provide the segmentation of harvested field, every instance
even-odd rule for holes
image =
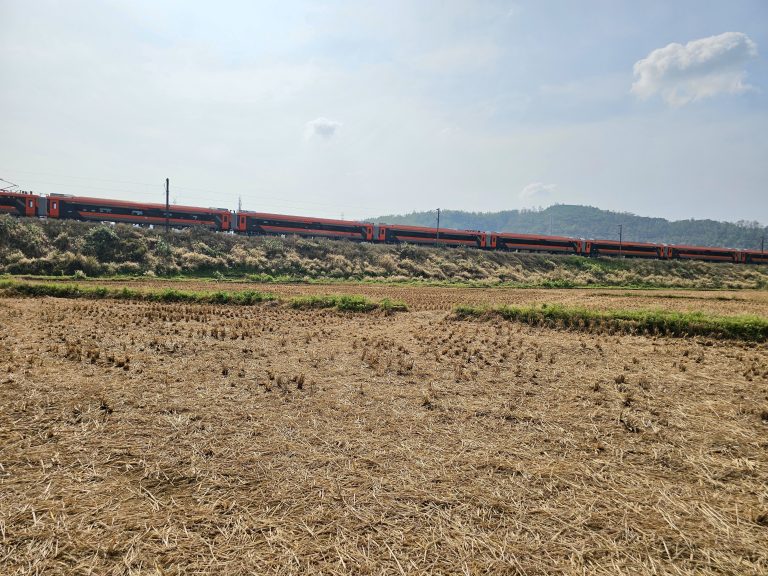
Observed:
[[[491,287],[445,287],[345,282],[301,284],[281,283],[222,282],[192,280],[177,281],[163,280],[110,280],[101,278],[82,282],[68,282],[69,284],[152,289],[178,289],[196,291],[253,291],[276,294],[283,297],[335,294],[346,295],[364,295],[376,301],[387,299],[405,302],[413,310],[435,310],[448,311],[459,305],[478,306],[558,304],[599,309],[657,309],[678,312],[704,311],[720,315],[757,314],[768,318],[768,290],[662,290],[578,288],[558,289]]]
[[[529,326],[498,319],[481,322],[450,319],[455,304],[530,304],[542,301],[597,307],[648,307],[647,298],[661,309],[768,315],[765,292],[636,293],[565,290],[437,289],[382,286],[246,285],[251,290],[297,295],[344,293],[406,301],[413,311],[387,315],[261,304],[250,306],[40,298],[1,298],[0,308],[0,574],[550,574],[765,574],[768,570],[768,358],[766,346],[723,341],[576,333]]]

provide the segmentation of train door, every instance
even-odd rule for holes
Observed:
[[[227,212],[227,213],[222,214],[221,221],[221,230],[224,231],[229,231],[231,228],[231,213]]]
[[[33,217],[37,215],[37,201],[36,197],[32,196],[27,196],[25,199],[25,209],[24,214],[28,217]]]
[[[55,197],[50,197],[49,195],[48,202],[47,216],[50,218],[59,218],[60,214],[60,201]]]
[[[238,219],[237,230],[238,231],[243,233],[246,232],[246,215],[238,213],[237,215]]]

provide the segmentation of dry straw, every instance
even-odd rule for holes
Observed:
[[[655,574],[765,574],[768,570],[768,458],[766,454],[768,358],[764,344],[568,332],[504,321],[476,322],[446,320],[453,293],[416,292],[403,298],[419,306],[410,315],[343,314],[322,308],[48,298],[2,298],[0,312],[0,574]]]

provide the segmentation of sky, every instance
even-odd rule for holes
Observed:
[[[0,177],[25,190],[163,202],[165,177],[170,178],[172,200],[178,203],[294,214],[351,218],[436,209],[492,211],[575,203],[663,218],[768,221],[768,3],[763,0],[583,0],[468,0],[308,1],[0,0]]]

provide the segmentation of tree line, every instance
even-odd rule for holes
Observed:
[[[741,221],[736,223],[695,219],[671,221],[662,218],[644,217],[629,213],[613,212],[589,206],[557,204],[544,209],[511,210],[496,212],[470,212],[451,210],[441,210],[440,227],[474,230],[567,236],[583,238],[618,239],[620,224],[623,240],[630,241],[675,244],[686,244],[760,250],[762,241],[768,234],[768,228],[757,222]],[[436,223],[436,213],[432,211],[397,215],[388,215],[374,219],[378,223],[401,224],[435,227]]]

